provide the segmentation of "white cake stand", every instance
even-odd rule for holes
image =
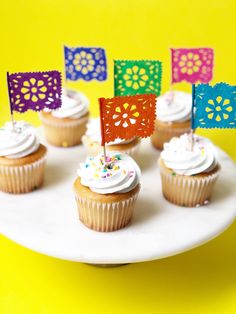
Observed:
[[[219,149],[219,159],[222,166],[222,171],[215,188],[211,203],[203,207],[195,208],[178,207],[167,202],[162,195],[159,171],[156,163],[159,153],[151,147],[149,141],[143,141],[138,161],[142,170],[142,186],[132,223],[122,230],[110,233],[101,233],[90,230],[79,221],[72,186],[76,176],[76,171],[80,162],[84,161],[86,153],[82,146],[66,149],[49,146],[48,161],[45,184],[41,189],[28,194],[18,195],[11,195],[0,192],[0,232],[13,241],[35,251],[51,256],[67,260],[95,264],[119,264],[139,262],[158,259],[177,254],[189,250],[210,240],[225,230],[234,220],[236,213],[236,199],[235,188],[236,168],[234,164],[226,154]]]

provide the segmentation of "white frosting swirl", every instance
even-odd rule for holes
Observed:
[[[164,122],[183,122],[189,120],[190,120],[191,116],[192,100],[192,98],[191,94],[183,92],[177,91],[170,91],[157,98],[156,107],[157,115],[157,119]]]
[[[102,143],[101,142],[101,135],[100,122],[100,118],[91,118],[87,124],[87,130],[85,134],[85,138],[87,136],[88,138],[94,142]],[[111,145],[115,145],[126,144],[131,142],[135,139],[134,138],[127,140],[126,140],[118,138],[114,141],[106,144],[107,146]]]
[[[40,143],[39,139],[37,135],[34,127],[27,123],[23,121],[17,121],[14,125],[14,130],[11,122],[7,122],[0,130],[0,157],[5,157],[13,159],[20,158],[24,157],[38,150]]]
[[[62,105],[58,110],[54,110],[51,112],[53,117],[60,118],[65,118],[78,119],[88,113],[89,104],[89,100],[83,93],[68,89],[63,89],[62,98]]]
[[[162,151],[160,156],[167,168],[172,169],[175,173],[188,176],[198,174],[204,172],[209,172],[214,169],[217,163],[217,153],[215,148],[211,141],[203,137],[198,136],[194,134],[194,141],[192,146],[191,135],[189,134],[184,134],[178,138],[176,137],[172,138],[170,142],[164,144],[164,150]]]
[[[95,157],[88,157],[85,163],[80,164],[80,169],[78,170],[78,174],[81,178],[81,184],[90,188],[94,192],[100,194],[122,193],[126,193],[130,191],[136,187],[139,183],[141,175],[140,169],[136,162],[128,155],[115,152],[109,152],[107,156],[107,161],[105,167],[103,162],[104,158],[103,153]]]

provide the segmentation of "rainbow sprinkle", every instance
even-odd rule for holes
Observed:
[[[120,154],[114,154],[116,155],[106,157],[106,162],[104,165],[104,156],[102,155],[99,157],[89,157],[84,164],[84,168],[88,169],[91,168],[93,175],[95,179],[105,179],[113,176],[116,172],[120,170],[119,161],[123,159],[122,158]],[[123,169],[121,174],[126,175],[127,172]],[[134,174],[129,173],[129,176],[132,176]]]

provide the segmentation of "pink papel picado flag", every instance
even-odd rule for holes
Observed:
[[[212,80],[213,72],[213,62],[214,52],[212,48],[188,48],[190,49],[185,48],[175,49],[171,48],[172,58],[172,83],[178,83],[176,82],[186,81],[193,84],[197,83],[208,83]]]

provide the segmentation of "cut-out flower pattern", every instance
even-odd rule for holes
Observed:
[[[208,83],[212,79],[213,63],[213,49],[209,48],[200,48],[186,49],[183,48],[179,49],[171,49],[172,55],[172,83],[180,82],[185,81],[192,83],[200,82],[203,83]]]
[[[91,53],[87,53],[84,51],[79,52],[81,53],[76,53],[74,57],[73,64],[74,64],[77,71],[81,71],[81,73],[85,75],[89,72],[91,72],[94,70],[94,66],[95,62]]]
[[[30,79],[23,82],[23,86],[21,89],[21,91],[25,100],[29,100],[29,99],[34,102],[37,102],[39,98],[40,99],[45,99],[46,97],[45,92],[47,91],[47,87],[45,86],[44,81],[40,80],[36,81],[36,79],[34,78],[30,78]]]
[[[193,127],[211,128],[231,128],[236,127],[236,101],[235,97],[236,91],[236,86],[231,86],[225,83],[219,83],[214,86],[211,86],[207,84],[201,84],[196,86],[194,91],[195,96],[194,107],[195,107],[193,119]]]
[[[57,71],[49,71],[47,72],[30,72],[22,73],[8,74],[8,86],[10,94],[10,98],[11,108],[12,111],[24,112],[30,109],[35,111],[39,111],[45,108],[51,109],[58,109],[61,105],[61,73]]]
[[[183,73],[188,73],[186,74],[191,75],[195,72],[199,72],[202,62],[198,54],[195,54],[191,52],[188,53],[183,55],[182,55],[180,59],[182,60],[179,62],[180,70]]]
[[[137,106],[132,104],[133,103],[125,103],[121,105],[120,105],[115,108],[115,112],[116,112],[113,116],[113,120],[115,125],[118,126],[121,124],[124,128],[128,127],[131,125],[136,123],[136,119],[139,115],[139,113],[137,109]]]
[[[128,60],[126,61],[116,60],[114,64],[115,90],[115,96],[134,95],[152,93],[159,95],[161,90],[161,81],[162,69],[160,61],[150,60]]]
[[[156,97],[153,93],[148,95],[124,96],[115,97],[108,99],[103,98],[99,99],[100,105],[100,114],[102,122],[102,128],[103,132],[102,137],[102,146],[104,143],[108,143],[115,140],[116,138],[120,138],[128,140],[134,137],[145,137],[149,136],[153,133],[154,129],[155,113],[155,107]]]
[[[89,48],[79,47],[75,48],[65,47],[65,57],[66,77],[68,80],[72,80],[74,81],[79,79],[83,79],[87,81],[94,79],[101,81],[106,80],[107,76],[107,68],[105,50],[101,48]]]
[[[218,96],[214,99],[212,99],[208,100],[208,106],[206,106],[205,111],[207,114],[208,119],[213,119],[218,122],[229,119],[230,115],[230,111],[231,113],[233,109],[229,99],[224,99],[220,96]]]
[[[126,85],[127,87],[131,87],[135,90],[137,90],[141,87],[144,87],[146,84],[149,78],[147,74],[146,75],[146,71],[144,68],[140,68],[136,65],[131,68],[127,68],[126,71],[126,72],[123,76],[124,80],[126,81]]]

